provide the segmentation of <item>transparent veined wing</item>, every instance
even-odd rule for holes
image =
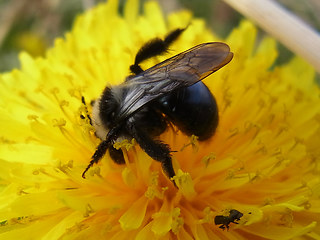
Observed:
[[[188,87],[205,78],[219,69],[231,61],[233,54],[227,44],[219,42],[210,42],[198,45],[186,51],[172,57],[148,69],[136,76],[129,78],[121,87],[125,88],[124,95],[122,96],[121,103],[118,115],[118,120],[122,120],[126,118],[146,104],[172,91],[181,87]]]

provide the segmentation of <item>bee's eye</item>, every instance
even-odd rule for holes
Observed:
[[[116,111],[114,109],[110,109],[110,110],[107,115],[106,115],[108,120],[111,121],[113,121],[116,115]]]

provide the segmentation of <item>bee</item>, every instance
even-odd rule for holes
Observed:
[[[81,177],[85,178],[85,173],[109,151],[110,156],[115,163],[124,164],[125,162],[121,149],[117,150],[113,147],[114,143],[126,139],[130,140],[134,138],[144,152],[148,154],[151,158],[161,163],[163,171],[171,179],[176,175],[172,163],[170,146],[158,139],[171,123],[178,127],[184,134],[197,136],[200,141],[205,140],[213,135],[218,124],[218,110],[216,100],[202,80],[231,61],[233,54],[227,44],[219,42],[210,42],[201,44],[174,56],[144,71],[139,64],[143,61],[150,58],[167,52],[170,44],[178,38],[185,29],[176,29],[168,34],[163,40],[159,38],[153,39],[142,46],[136,55],[134,64],[130,66],[132,74],[127,77],[123,83],[115,86],[107,86],[99,98],[93,102],[92,123],[96,131],[96,135],[102,140],[92,157],[90,162]]]
[[[238,211],[239,210],[231,209],[229,212],[229,216],[217,215],[214,220],[214,221],[216,225],[220,225],[219,228],[223,229],[223,230],[227,228],[228,231],[229,229],[229,224],[232,223],[238,224],[235,220],[239,221],[240,219],[243,215],[244,214]]]

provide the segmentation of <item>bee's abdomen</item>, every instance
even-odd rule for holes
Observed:
[[[158,100],[159,107],[164,114],[183,132],[188,135],[194,135],[199,137],[199,140],[203,140],[207,139],[213,135],[218,125],[218,108],[215,99],[205,84],[201,82],[199,82],[189,87],[181,88],[163,97]]]

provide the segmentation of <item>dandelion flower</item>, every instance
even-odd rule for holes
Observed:
[[[275,40],[268,38],[263,39],[256,48],[256,30],[252,23],[244,20],[225,40],[219,39],[206,28],[203,20],[194,18],[186,11],[171,14],[165,20],[156,2],[150,2],[145,5],[143,14],[139,16],[137,1],[131,0],[126,5],[123,16],[119,15],[117,1],[111,0],[78,17],[72,30],[64,39],[57,39],[53,48],[48,50],[44,58],[34,58],[25,53],[20,54],[21,69],[0,75],[0,118],[1,122],[0,169],[1,182],[0,239],[72,239],[300,239],[319,239],[320,201],[319,166],[320,118],[319,89],[314,80],[314,70],[297,56],[283,66],[273,66],[277,53]],[[168,55],[155,58],[142,65],[144,69],[200,43],[211,41],[223,41],[229,44],[235,56],[232,62],[204,81],[215,96],[219,107],[219,125],[215,135],[208,141],[198,142],[196,138],[185,136],[176,129],[170,129],[161,136],[161,140],[169,144],[174,151],[173,161],[176,172],[175,181],[179,188],[175,187],[162,171],[161,165],[146,155],[135,142],[125,141],[117,144],[125,153],[126,164],[120,166],[113,163],[108,154],[88,171],[87,178],[83,179],[81,175],[100,141],[96,136],[88,118],[91,113],[90,101],[96,99],[107,84],[119,84],[129,73],[128,67],[132,64],[136,53],[143,44],[152,38],[164,35],[173,29],[186,26],[190,23],[189,27],[173,45]],[[233,209],[240,213],[238,219],[230,217]],[[218,218],[226,221],[227,225],[214,224]],[[86,106],[82,101],[82,96],[87,100]]]

